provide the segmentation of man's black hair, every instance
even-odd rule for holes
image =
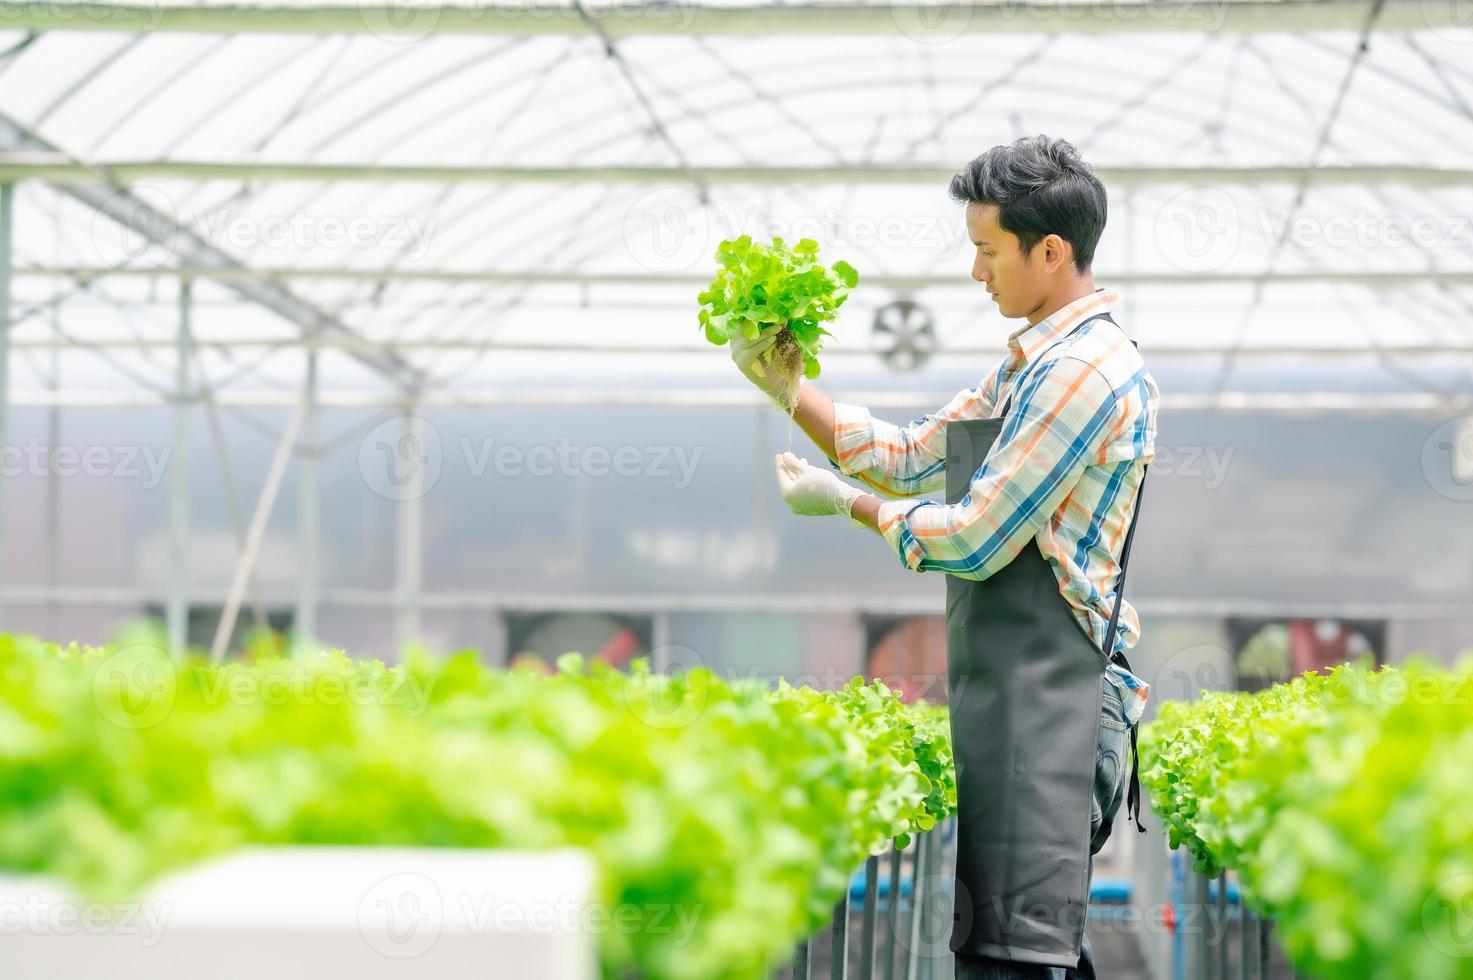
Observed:
[[[1040,135],[993,147],[971,161],[950,183],[950,195],[959,202],[998,205],[1000,227],[1017,237],[1026,258],[1036,244],[1048,234],[1057,234],[1072,245],[1074,269],[1081,274],[1089,270],[1107,218],[1107,191],[1074,146],[1067,141]]]

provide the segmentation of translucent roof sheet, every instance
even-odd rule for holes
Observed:
[[[495,343],[697,348],[693,303],[719,240],[739,234],[817,237],[828,256],[849,258],[863,276],[835,343],[864,347],[873,311],[898,297],[916,298],[934,313],[943,349],[998,347],[1009,330],[968,277],[971,251],[944,176],[990,146],[1038,131],[1071,139],[1107,180],[1112,215],[1095,264],[1096,282],[1123,293],[1131,335],[1157,348],[1394,347],[1469,348],[1473,335],[1473,29],[1375,30],[1359,60],[1357,31],[1067,30],[1041,12],[1016,8],[1039,29],[948,35],[901,22],[889,33],[743,37],[693,33],[601,38],[592,27],[638,11],[590,3],[591,20],[560,35],[398,34],[372,24],[353,34],[0,30],[0,164],[25,168],[16,195],[17,347],[145,339],[166,347],[177,321],[175,269],[234,268],[229,280],[198,283],[195,331],[206,340],[279,340],[287,354],[304,327],[235,287],[262,280],[362,338],[405,345],[404,358],[431,379],[477,378]],[[465,168],[455,173],[321,175],[326,167]],[[167,386],[171,351],[157,350],[155,366],[134,365]],[[912,169],[904,181],[866,178],[863,167]],[[527,167],[520,180],[476,168]],[[709,171],[751,167],[741,180]],[[57,167],[98,167],[63,178]],[[796,181],[792,168],[820,168]]]

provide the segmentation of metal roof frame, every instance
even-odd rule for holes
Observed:
[[[299,298],[277,281],[263,279],[190,229],[173,220],[130,192],[126,186],[96,174],[89,180],[78,180],[58,185],[58,190],[178,255],[181,261],[200,271],[226,276],[220,280],[244,299],[270,310],[308,334],[321,331],[351,335],[354,331],[331,314]],[[0,145],[58,154],[60,149],[0,112]],[[409,389],[421,384],[420,371],[398,358],[368,355],[363,362]]]
[[[619,4],[530,5],[501,3],[408,7],[385,4],[204,6],[137,3],[30,3],[25,0],[0,1],[0,23],[23,31],[63,31],[311,34],[316,35],[368,33],[389,37],[419,38],[446,34],[539,36],[587,35],[593,22],[607,37],[823,35],[891,34],[903,29],[938,34],[1142,33],[1167,31],[1241,33],[1294,33],[1359,29],[1367,13],[1364,0],[1239,0],[1168,5],[1127,0],[1116,2],[998,3],[857,3],[713,6],[660,2],[643,3],[635,17]],[[1416,0],[1388,0],[1381,26],[1387,32],[1457,28],[1453,4],[1424,4]]]
[[[845,164],[798,166],[663,166],[659,165],[591,166],[476,165],[339,163],[296,161],[73,160],[61,154],[0,152],[0,181],[29,179],[58,184],[105,177],[119,183],[148,179],[333,182],[522,183],[612,183],[656,186],[688,183],[692,175],[709,184],[770,185],[818,184],[945,184],[957,171],[942,164],[884,165]],[[1117,187],[1193,184],[1220,186],[1295,183],[1305,175],[1303,166],[1100,166],[1094,170],[1105,184]],[[1318,185],[1348,185],[1392,183],[1421,187],[1473,187],[1473,167],[1413,166],[1402,164],[1327,165],[1313,171],[1309,182]]]
[[[14,268],[16,277],[64,277],[84,281],[106,278],[188,278],[230,283],[261,281],[274,284],[296,280],[336,280],[350,282],[402,282],[501,285],[661,285],[702,288],[709,284],[709,275],[646,273],[605,273],[504,268],[498,269],[437,270],[392,268],[195,266],[109,267],[28,265]],[[1136,272],[1125,270],[1098,270],[1093,274],[1100,282],[1125,285],[1181,285],[1199,283],[1351,283],[1372,288],[1392,288],[1418,284],[1473,285],[1473,270],[1428,270],[1422,271],[1346,271]],[[959,274],[907,275],[865,274],[866,285],[895,289],[973,288],[976,284]]]

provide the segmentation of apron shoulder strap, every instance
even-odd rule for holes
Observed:
[[[1124,590],[1128,559],[1139,513],[1147,467],[1143,471],[1135,500],[1135,506],[1122,549],[1120,573],[1117,581],[1115,601],[1107,630],[1104,650],[1111,661],[1117,662],[1128,671],[1133,671],[1124,653],[1113,648]],[[1139,833],[1145,833],[1146,829],[1140,821],[1141,793],[1139,780],[1138,735],[1138,724],[1132,724],[1130,728],[1132,755],[1132,768],[1127,800],[1127,813],[1134,822]]]
[[[1146,474],[1144,470],[1138,487],[1131,519],[1122,548],[1115,600],[1108,626],[1102,653],[1110,660],[1118,663],[1128,671],[1132,670],[1123,652],[1114,650],[1114,646],[1125,583],[1128,561],[1140,508]],[[1137,747],[1137,725],[1131,725],[1132,767],[1127,803],[1127,810],[1139,833],[1145,833],[1146,829],[1140,821],[1141,796],[1139,778],[1139,763]],[[1061,342],[1094,320],[1103,319],[1116,323],[1109,313],[1105,312],[1087,318],[1074,328]],[[1006,418],[1011,408],[1013,396],[1023,378],[1019,378],[1011,387],[999,418]],[[1137,341],[1131,340],[1132,345],[1138,347]]]

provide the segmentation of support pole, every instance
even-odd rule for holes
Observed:
[[[860,954],[860,977],[870,980],[874,978],[875,936],[877,920],[879,861],[878,856],[870,855],[865,862],[865,883],[862,925],[862,946]]]
[[[661,610],[652,616],[652,637],[651,668],[657,673],[669,673],[671,668],[670,645],[670,613]],[[689,667],[694,665],[679,665],[677,666]]]
[[[925,980],[938,980],[936,958],[932,943],[932,933],[935,928],[935,901],[938,895],[942,845],[940,823],[927,834],[927,877],[924,899],[921,942],[924,954],[921,966],[921,977]]]
[[[189,472],[189,408],[191,400],[189,368],[191,349],[192,280],[183,277],[179,284],[179,319],[176,337],[176,375],[172,446],[170,458],[169,523],[169,574],[165,616],[170,656],[179,661],[187,654],[188,596]]]
[[[304,391],[303,448],[299,458],[300,474],[299,494],[300,516],[299,537],[298,592],[293,631],[293,653],[309,652],[315,646],[318,579],[319,519],[320,492],[318,448],[318,350],[313,348],[307,352],[306,379]]]
[[[926,903],[926,889],[924,884],[929,874],[929,847],[927,843],[931,830],[916,835],[914,843],[910,929],[910,945],[905,975],[907,980],[918,980],[920,964],[919,960],[923,926],[923,916]]]
[[[199,402],[203,405],[215,456],[220,473],[220,479],[230,516],[237,547],[244,550],[247,535],[247,528],[236,486],[225,436],[219,418],[219,410],[206,388],[202,387]],[[253,571],[248,581],[255,627],[264,630],[270,626],[266,607]]]
[[[9,355],[12,312],[11,299],[13,214],[13,183],[0,183],[0,446],[4,446],[7,435],[7,408],[9,401]],[[0,619],[4,618],[4,595],[3,533],[0,533]],[[0,532],[3,532],[3,493],[4,479],[0,476]]]
[[[898,913],[901,899],[901,868],[903,857],[903,850],[897,846],[893,846],[890,856],[890,868],[886,914],[887,935],[884,980],[895,980],[897,955],[902,947],[900,942]]]
[[[1227,900],[1227,874],[1225,870],[1216,880],[1216,902],[1217,918],[1212,935],[1213,942],[1216,947],[1216,968],[1215,977],[1219,980],[1228,980],[1228,958],[1229,908]]]
[[[403,653],[409,643],[416,641],[420,634],[420,601],[424,476],[424,467],[417,462],[418,448],[424,444],[422,419],[417,415],[418,404],[411,401],[402,420],[405,444],[416,447],[413,452],[416,460],[412,465],[409,484],[404,495],[397,503],[397,537],[395,591],[396,596],[395,613],[396,656]]]
[[[1239,980],[1249,980],[1253,975],[1250,971],[1250,963],[1257,963],[1252,957],[1252,942],[1256,935],[1257,928],[1254,914],[1242,900],[1241,884],[1240,887],[1239,916],[1239,968],[1238,972]]]
[[[231,635],[260,544],[300,428],[303,411],[300,402],[289,419],[276,448],[253,518],[242,553],[238,561],[224,610],[219,621],[212,645],[211,658],[215,663],[222,660]]]
[[[847,980],[848,934],[848,916],[850,904],[849,882],[846,881],[843,894],[835,907],[831,933],[831,953],[830,976],[833,980]]]
[[[796,948],[792,975],[794,980],[809,980],[810,970],[810,944],[808,939],[803,939]]]
[[[45,501],[45,579],[49,596],[45,609],[45,637],[49,640],[61,640],[58,617],[59,607],[55,597],[59,584],[59,543],[60,483],[53,467],[48,466],[46,472]],[[53,454],[61,442],[61,411],[59,406],[51,406],[47,412],[47,445]],[[50,359],[49,388],[54,392],[60,388],[60,351],[54,351]],[[55,330],[60,331],[59,313],[53,312]]]
[[[1210,910],[1207,878],[1193,869],[1187,869],[1185,886],[1186,896],[1185,906],[1187,914],[1185,922],[1183,980],[1207,980],[1209,959],[1207,942],[1210,929]]]

